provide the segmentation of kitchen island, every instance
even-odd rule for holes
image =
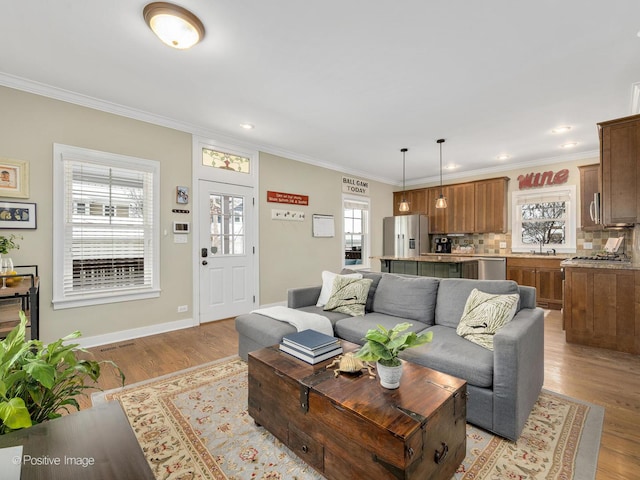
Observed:
[[[640,355],[640,305],[638,294],[640,290],[640,264],[635,264],[630,261],[601,261],[578,259],[569,259],[561,263],[564,273],[564,297],[563,322],[567,342],[603,348]]]
[[[416,257],[400,257],[388,256],[378,257],[381,262],[381,272],[435,277],[442,278],[461,278],[478,279],[478,259],[471,256],[454,256],[450,254],[443,254],[441,255],[424,255]]]

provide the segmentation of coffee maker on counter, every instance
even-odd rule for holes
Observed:
[[[450,238],[446,237],[435,237],[435,253],[441,253],[450,254],[452,247],[452,242]]]

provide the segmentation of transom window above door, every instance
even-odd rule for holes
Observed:
[[[202,165],[236,172],[250,174],[251,159],[247,157],[241,156],[212,149],[206,148],[202,148]]]

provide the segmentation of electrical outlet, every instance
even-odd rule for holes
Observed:
[[[503,241],[501,241],[500,244],[500,248],[503,249],[507,248],[507,242]]]
[[[177,312],[180,313],[188,312],[188,305],[182,305],[177,307]]]
[[[584,242],[583,247],[585,250],[589,250],[593,249],[593,246],[592,242]]]

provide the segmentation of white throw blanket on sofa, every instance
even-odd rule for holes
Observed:
[[[292,325],[299,331],[310,329],[323,333],[327,335],[334,336],[333,328],[331,323],[328,318],[318,314],[302,311],[282,306],[273,306],[252,311],[251,313],[256,313],[281,321],[286,322]]]

